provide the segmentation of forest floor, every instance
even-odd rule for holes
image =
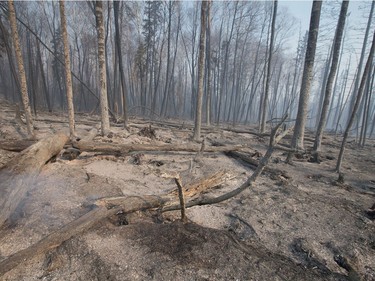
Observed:
[[[290,165],[285,164],[286,153],[280,149],[275,151],[269,164],[271,168],[280,170],[279,174],[264,172],[250,189],[231,199],[215,205],[198,206],[187,209],[188,224],[179,222],[179,210],[160,214],[152,211],[133,213],[124,217],[120,215],[102,221],[87,231],[68,240],[55,249],[24,262],[2,276],[0,280],[375,280],[375,222],[365,213],[375,202],[375,142],[370,142],[362,149],[352,141],[348,144],[343,163],[344,184],[337,184],[338,175],[334,171],[341,139],[328,135],[323,139],[322,163],[310,163],[305,154]],[[195,153],[183,152],[136,152],[125,155],[111,155],[83,152],[73,161],[60,155],[52,162],[45,165],[35,184],[31,186],[10,223],[0,228],[0,262],[11,255],[36,243],[44,237],[87,212],[87,203],[102,197],[128,195],[161,195],[177,188],[174,180],[163,177],[164,173],[180,173],[183,184],[196,181],[220,170],[226,170],[226,181],[213,190],[210,195],[218,195],[240,186],[254,170],[245,162],[222,153],[205,153],[197,159]],[[188,144],[193,133],[187,123],[180,122],[181,128],[154,123],[155,137],[143,136],[139,133],[142,128],[149,126],[150,122],[143,119],[131,118],[128,132],[119,126],[111,126],[111,137],[96,136],[93,141],[106,143],[161,144]],[[202,132],[208,143],[243,144],[256,160],[266,152],[269,138],[250,133],[236,133],[226,129],[213,127]],[[15,107],[1,100],[0,105],[0,140],[22,139],[26,137],[26,127],[15,120]],[[38,112],[35,123],[37,139],[62,131],[68,133],[67,116],[58,113]],[[78,113],[76,127],[79,136],[87,134],[90,129],[100,123],[98,116]],[[17,153],[0,150],[0,168]],[[336,261],[346,259],[349,264],[344,270]],[[237,126],[250,132],[256,132],[255,128]],[[311,148],[312,144],[307,137],[306,147]],[[288,145],[291,136],[281,142]]]

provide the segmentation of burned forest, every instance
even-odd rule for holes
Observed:
[[[0,1],[0,280],[315,280],[375,280],[375,104],[374,90],[375,64],[375,1],[213,1],[10,1]]]

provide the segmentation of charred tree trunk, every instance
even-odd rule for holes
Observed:
[[[275,31],[275,27],[277,11],[277,4],[278,4],[277,0],[274,0],[274,4],[272,21],[271,34],[270,42],[269,53],[267,64],[267,71],[266,78],[265,93],[263,97],[262,108],[261,107],[262,112],[261,119],[260,132],[263,133],[265,132],[265,128],[267,113],[269,91],[269,89],[271,77],[271,66],[273,53],[274,43]]]
[[[127,128],[128,119],[127,110],[126,86],[126,82],[125,80],[123,63],[122,59],[122,55],[120,38],[119,17],[119,1],[115,1],[114,0],[113,5],[115,24],[115,38],[117,55],[119,68],[121,85],[122,93],[122,100],[124,128]]]
[[[20,82],[21,89],[22,101],[25,113],[26,119],[27,130],[30,137],[33,138],[35,137],[34,133],[33,120],[30,107],[28,93],[26,77],[25,72],[24,65],[18,32],[16,21],[16,14],[13,0],[9,0],[8,4],[9,12],[9,19],[11,27],[12,33],[13,42],[15,50],[17,60],[18,70]]]
[[[336,75],[341,46],[344,29],[349,2],[344,0],[342,3],[339,19],[337,25],[333,48],[332,65],[328,77],[327,81],[321,115],[314,144],[314,148],[317,162],[319,157],[318,153],[320,151],[323,134],[327,119],[329,104],[331,97],[332,89],[334,80]]]
[[[104,136],[108,134],[110,129],[108,110],[107,85],[106,68],[105,45],[105,33],[103,15],[103,1],[96,1],[95,7],[96,27],[97,31],[98,49],[99,72],[100,92],[100,97],[101,119],[101,134]]]
[[[14,81],[16,85],[16,91],[18,95],[17,95],[20,101],[22,101],[21,87],[18,75],[17,74],[17,73],[12,55],[12,50],[10,45],[8,36],[9,36],[2,22],[1,17],[0,18],[0,29],[2,33],[3,41],[4,44],[6,49],[9,65]]]
[[[355,82],[354,88],[352,94],[350,103],[349,108],[349,113],[353,111],[354,105],[356,102],[356,95],[360,81],[361,77],[362,69],[363,62],[365,57],[366,49],[368,37],[370,31],[373,14],[375,6],[375,1],[372,1],[371,9],[369,15],[366,29],[364,39],[362,46],[361,54],[356,77]],[[347,127],[350,121],[348,118],[347,123]]]
[[[207,91],[206,110],[206,123],[209,127],[211,124],[211,97],[212,85],[211,79],[212,75],[211,66],[211,9],[212,3],[210,0],[208,1],[207,14],[207,21],[206,34],[207,32],[206,39],[206,56],[207,78]]]
[[[69,44],[67,30],[64,1],[63,0],[59,2],[60,6],[60,11],[61,25],[64,49],[65,72],[66,91],[68,108],[69,119],[70,137],[72,140],[75,136],[75,124],[74,115],[73,94],[72,81],[71,70],[70,59],[69,48]]]
[[[200,33],[199,48],[198,71],[198,88],[196,108],[195,123],[193,138],[195,140],[200,140],[201,128],[202,107],[203,91],[204,69],[205,48],[206,24],[206,20],[207,14],[206,12],[208,4],[207,1],[202,1],[201,12],[201,26]]]
[[[368,122],[370,115],[370,107],[371,103],[374,84],[375,76],[375,72],[374,65],[369,73],[367,86],[368,84],[366,91],[366,97],[364,105],[363,117],[362,120],[361,137],[359,143],[360,146],[363,147],[365,146],[366,139],[368,127]]]
[[[40,69],[42,79],[42,83],[43,89],[45,95],[47,107],[49,112],[52,112],[52,107],[49,95],[45,74],[42,61],[40,46],[40,42],[37,40],[36,39],[37,49],[37,56],[38,62]]]
[[[361,101],[365,86],[367,77],[368,77],[368,73],[370,70],[375,49],[375,31],[374,33],[373,40],[368,58],[362,77],[360,85],[358,91],[353,109],[350,116],[348,124],[344,133],[340,151],[336,167],[337,172],[340,172],[346,142],[349,135],[349,132],[354,121],[356,113],[359,107]]]
[[[304,136],[305,124],[307,116],[307,110],[308,100],[310,95],[310,91],[312,79],[312,73],[314,64],[316,47],[319,28],[320,17],[322,2],[320,1],[314,1],[312,8],[309,31],[308,40],[305,57],[305,61],[302,80],[299,102],[297,117],[293,136],[291,146],[291,148],[298,149],[303,149],[304,145]],[[287,161],[289,161],[292,155],[290,153]]]

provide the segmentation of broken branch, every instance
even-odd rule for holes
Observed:
[[[108,199],[103,199],[97,202],[97,207],[78,219],[66,225],[59,230],[51,234],[32,246],[16,253],[1,262],[0,263],[0,276],[4,274],[24,261],[33,257],[37,254],[45,253],[47,251],[58,246],[63,242],[80,233],[88,229],[101,220],[112,215],[114,215],[121,211],[125,213],[154,208],[164,208],[162,211],[177,210],[181,208],[180,204],[176,204],[176,200],[174,200],[172,194],[168,194],[164,196],[141,196],[123,197]],[[211,198],[194,200],[186,204],[186,207],[190,207],[200,205],[215,204],[229,199],[239,194],[247,188],[252,186],[255,181],[260,175],[266,166],[272,154],[275,144],[281,139],[276,137],[277,130],[288,116],[285,116],[279,124],[272,130],[269,147],[265,155],[261,160],[255,172],[239,187],[227,193],[217,197]],[[196,188],[201,192],[205,189]],[[172,205],[165,207],[167,203]]]
[[[182,184],[180,176],[179,176],[175,178],[175,181],[178,188],[179,198],[181,210],[181,219],[183,222],[187,222],[186,212],[185,201]]]
[[[3,140],[5,141],[0,141],[0,149],[6,150],[9,151],[18,152],[22,151],[32,145],[36,143],[36,141],[34,140]]]
[[[252,186],[256,180],[261,174],[268,163],[274,149],[274,146],[282,139],[278,136],[276,136],[278,130],[283,123],[286,119],[288,115],[285,115],[280,122],[271,132],[270,140],[268,149],[264,157],[260,161],[257,168],[253,174],[239,187],[229,192],[217,197],[209,198],[203,198],[189,202],[186,205],[187,208],[199,205],[199,206],[219,203],[229,199],[241,193],[246,189]],[[175,210],[179,206],[170,206],[162,210],[167,211]]]

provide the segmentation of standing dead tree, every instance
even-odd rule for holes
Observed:
[[[324,127],[325,129],[328,114],[329,104],[331,97],[332,92],[333,84],[336,74],[338,65],[341,46],[343,36],[349,1],[343,1],[342,4],[339,19],[337,25],[333,47],[332,62],[327,81],[323,103],[319,122],[316,134],[316,138],[314,144],[315,156],[315,160],[319,163],[319,154],[323,135]]]
[[[315,57],[319,27],[321,9],[322,1],[314,1],[312,7],[308,39],[306,50],[304,67],[302,80],[300,93],[298,110],[296,123],[292,140],[291,145],[291,149],[303,149],[304,145],[304,137],[305,125],[307,117],[307,110],[308,102],[310,94],[312,79],[312,75]],[[294,154],[289,153],[287,161],[288,163]]]
[[[211,101],[212,97],[211,96],[212,86],[211,75],[212,77],[211,64],[211,10],[212,4],[211,0],[208,0],[207,15],[206,37],[206,60],[207,82],[207,86],[206,107],[206,123],[209,127],[211,124]]]
[[[2,34],[1,38],[5,48],[7,55],[9,65],[12,76],[13,77],[16,88],[17,96],[21,100],[22,100],[21,93],[21,87],[19,79],[15,65],[12,55],[12,49],[10,45],[9,35],[3,24],[2,19],[0,16],[0,30]]]
[[[267,165],[271,157],[276,145],[289,131],[287,130],[277,135],[279,129],[286,119],[288,115],[285,115],[280,123],[272,130],[271,134],[268,148],[266,154],[262,158],[259,163],[255,171],[242,185],[235,189],[229,192],[217,197],[207,198],[199,198],[196,200],[186,203],[186,208],[187,208],[199,205],[200,206],[205,205],[216,204],[232,198],[243,192],[245,190],[253,185],[259,176],[260,176]],[[162,210],[166,211],[178,209],[181,207],[178,205],[167,207]]]
[[[366,29],[362,45],[362,48],[359,62],[356,75],[355,77],[355,81],[354,86],[351,97],[350,96],[349,112],[348,116],[353,110],[356,100],[356,94],[358,91],[361,78],[362,68],[366,53],[366,48],[368,45],[367,43],[369,34],[370,34],[371,25],[375,6],[375,1],[372,1],[371,7],[367,22]],[[350,117],[348,117],[347,121],[347,125],[348,125],[350,121]]]
[[[69,120],[70,136],[72,140],[75,136],[75,128],[74,113],[73,96],[73,92],[71,72],[70,54],[68,37],[67,30],[64,1],[60,1],[60,11],[61,25],[64,48],[65,73],[66,79],[65,78],[66,87],[66,91],[68,107]]]
[[[100,87],[100,97],[101,119],[101,134],[104,136],[108,134],[110,128],[108,112],[107,86],[106,66],[105,43],[105,33],[103,15],[103,5],[102,1],[95,1],[95,13],[97,34],[98,46],[99,75]]]
[[[43,47],[54,57],[56,61],[64,67],[65,67],[65,62],[58,56],[55,53],[41,38],[33,29],[16,15],[16,20],[30,32]],[[100,99],[88,85],[78,76],[75,72],[71,70],[71,75],[79,82],[82,87],[86,89],[91,96],[95,98],[100,103]],[[9,14],[10,13],[9,8],[7,8],[1,1],[0,3],[0,7],[4,12]],[[115,120],[116,116],[113,111],[109,109],[109,113]]]
[[[208,1],[202,1],[201,12],[201,25],[199,45],[198,73],[198,88],[196,108],[195,123],[193,139],[198,141],[200,138],[201,130],[202,108],[203,93],[204,67],[205,50],[206,36],[206,22]]]
[[[13,0],[8,1],[9,19],[11,27],[12,33],[12,37],[15,50],[16,57],[18,69],[21,91],[22,101],[25,113],[26,118],[27,130],[30,137],[34,138],[34,133],[33,120],[30,107],[28,94],[26,77],[25,72],[22,54],[16,21],[16,14]]]
[[[358,109],[361,101],[367,78],[368,80],[368,74],[370,70],[374,54],[375,48],[375,33],[374,31],[373,39],[371,47],[362,77],[355,101],[353,109],[349,118],[347,126],[344,133],[340,151],[338,159],[336,166],[336,172],[340,172],[345,148],[345,144],[346,144],[349,133],[352,126]]]
[[[261,115],[260,126],[260,132],[263,133],[265,132],[265,129],[267,113],[268,101],[270,84],[271,76],[271,68],[272,58],[274,50],[275,27],[276,21],[277,9],[278,1],[274,0],[273,14],[272,19],[271,33],[269,50],[269,54],[268,58],[267,67],[265,91],[263,98],[262,106],[261,111],[262,111]]]
[[[121,40],[119,22],[119,18],[120,2],[118,1],[113,1],[113,6],[115,25],[115,40],[118,64],[119,68],[121,85],[122,98],[123,116],[123,122],[124,128],[127,128],[128,122],[127,108],[126,89],[126,83],[124,74],[124,70],[122,58]]]

